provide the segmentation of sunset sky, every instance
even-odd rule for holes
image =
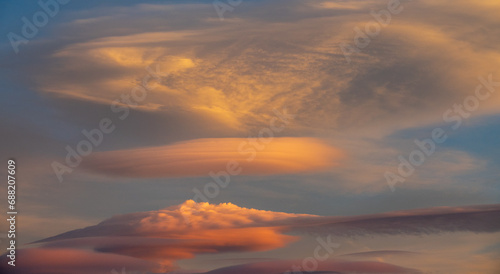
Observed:
[[[217,0],[213,1],[93,0],[0,1],[0,114],[0,135],[2,216],[7,219],[7,160],[16,161],[16,266],[9,265],[6,254],[0,257],[0,272],[18,274],[124,274],[157,273],[222,274],[365,273],[500,273],[500,0],[440,0]],[[4,253],[9,246],[9,221],[0,222],[0,245]]]

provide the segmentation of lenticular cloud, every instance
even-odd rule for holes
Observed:
[[[330,146],[318,139],[312,138],[274,138],[263,141],[251,140],[247,138],[208,138],[187,141],[156,147],[150,147],[104,152],[97,152],[89,156],[84,163],[87,169],[94,172],[108,175],[136,177],[142,178],[163,177],[206,176],[211,172],[226,170],[229,162],[235,163],[234,171],[238,174],[256,175],[271,174],[280,174],[299,173],[326,170],[337,165],[344,155],[339,149]]]
[[[19,255],[23,258],[16,267],[16,273],[49,273],[36,271],[43,269],[52,273],[85,273],[77,271],[90,271],[94,273],[107,273],[104,269],[118,265],[127,265],[131,269],[160,273],[177,269],[176,260],[191,258],[199,254],[233,252],[245,252],[271,250],[285,246],[299,238],[288,234],[309,233],[339,236],[360,236],[372,234],[396,235],[401,234],[428,234],[448,232],[469,232],[484,233],[500,231],[500,225],[497,221],[500,217],[500,205],[461,207],[442,207],[357,216],[341,217],[334,217],[276,212],[245,208],[229,203],[218,204],[200,203],[189,200],[182,204],[155,211],[133,213],[115,216],[96,225],[71,231],[38,241],[19,251]],[[337,260],[335,264],[322,264],[328,269],[357,269],[370,263],[357,264],[341,263]],[[397,266],[387,265],[376,265],[380,267],[398,270]],[[226,268],[209,273],[229,273]],[[282,264],[268,264],[273,268],[277,266],[281,269]],[[246,271],[249,265],[237,267]]]

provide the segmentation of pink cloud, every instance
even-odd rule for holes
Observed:
[[[113,217],[93,226],[71,231],[39,241],[28,248],[20,250],[24,262],[20,269],[48,269],[54,273],[59,269],[72,268],[93,268],[101,270],[109,265],[100,262],[117,263],[126,258],[138,268],[146,268],[150,271],[170,271],[176,269],[176,261],[206,253],[245,252],[269,250],[283,247],[298,238],[285,233],[307,233],[346,236],[381,234],[391,235],[406,234],[425,234],[449,232],[468,232],[483,233],[500,231],[498,220],[500,216],[500,205],[491,205],[460,207],[442,207],[414,210],[400,211],[368,215],[340,217],[330,217],[302,214],[294,214],[245,208],[229,203],[214,205],[206,203],[196,203],[190,200],[182,204],[155,211],[132,213]],[[366,269],[379,270],[385,273],[401,273],[396,266],[372,262],[335,261],[325,266],[328,271],[355,271],[351,269]],[[233,273],[246,273],[247,269],[281,269],[281,264],[270,263],[235,266]],[[65,256],[63,261],[51,260],[40,260],[45,257],[57,257],[59,251]],[[233,267],[208,273],[228,273]],[[116,268],[123,264],[115,264]],[[76,259],[81,256],[82,260]]]
[[[354,262],[341,260],[329,260],[322,262],[318,262],[318,266],[315,271],[306,272],[319,274],[330,273],[401,273],[420,273],[419,271],[412,269],[402,267],[391,264],[379,262],[359,261]],[[257,273],[261,274],[294,273],[293,266],[298,266],[302,263],[299,261],[274,261],[270,262],[265,262],[246,264],[227,267],[214,270],[204,273],[207,274],[232,274],[236,273],[241,274],[252,274]]]

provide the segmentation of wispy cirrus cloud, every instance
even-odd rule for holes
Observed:
[[[30,81],[45,97],[69,96],[83,101],[110,102],[140,76],[140,69],[153,62],[162,64],[169,73],[157,91],[142,104],[158,115],[173,110],[181,110],[186,115],[208,116],[233,128],[250,129],[255,125],[267,122],[266,111],[271,103],[274,107],[289,106],[299,113],[296,129],[320,130],[326,127],[336,129],[366,128],[374,133],[428,124],[440,119],[441,112],[473,89],[478,75],[499,74],[496,65],[500,56],[492,45],[497,44],[499,36],[484,31],[484,26],[491,26],[490,30],[495,31],[498,25],[495,15],[499,7],[494,1],[471,2],[467,1],[413,1],[405,7],[404,15],[400,16],[357,57],[352,66],[345,63],[339,46],[340,42],[352,42],[353,28],[373,19],[369,10],[379,10],[388,4],[374,1],[287,1],[286,13],[282,8],[285,2],[246,3],[246,8],[239,11],[234,19],[246,24],[224,24],[219,21],[211,4],[120,5],[75,12],[76,19],[61,29],[62,36],[71,38],[47,43],[43,53],[26,61],[28,65],[19,65],[19,70],[29,74]],[[481,115],[497,112],[499,99],[491,98],[480,111]],[[475,18],[464,25],[464,18]],[[272,17],[278,12],[282,16]]]

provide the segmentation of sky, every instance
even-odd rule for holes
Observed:
[[[134,1],[21,0],[0,2],[0,137],[3,219],[8,219],[8,160],[15,162],[16,189],[15,266],[10,265],[10,221],[0,223],[1,273],[112,274],[166,273],[215,274],[238,273],[498,273],[500,252],[500,110],[500,2],[493,0],[298,0]]]

